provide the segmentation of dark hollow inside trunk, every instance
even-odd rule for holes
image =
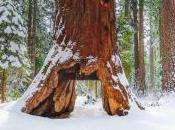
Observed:
[[[96,71],[90,74],[91,75],[80,74],[80,66],[81,65],[77,64],[76,65],[68,69],[62,69],[59,73],[65,77],[66,77],[67,80],[99,80],[98,76],[97,75]]]
[[[36,91],[30,93],[30,87],[29,88],[29,92],[32,97],[27,98],[26,103],[22,111],[31,114],[50,117],[66,117],[73,111],[76,97],[75,90],[76,80],[100,80],[102,85],[102,95],[103,107],[109,115],[125,115],[128,113],[124,110],[129,110],[129,100],[127,87],[129,86],[120,60],[116,35],[115,2],[114,0],[108,1],[110,0],[55,0],[56,11],[55,20],[54,44],[48,56],[43,70],[38,75],[32,83],[31,88],[36,87]],[[40,79],[40,75],[44,75],[47,78]],[[40,83],[36,86],[35,81]],[[40,81],[37,81],[39,77]]]

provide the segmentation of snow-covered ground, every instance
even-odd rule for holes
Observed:
[[[156,103],[155,102],[151,103],[148,99],[143,101],[150,107],[146,107],[145,111],[138,110],[134,105],[130,112],[127,116],[122,117],[114,116],[109,116],[103,111],[102,106],[100,101],[92,105],[84,105],[85,98],[79,96],[76,103],[75,111],[72,113],[70,118],[66,119],[50,119],[41,117],[33,116],[27,114],[16,112],[14,107],[15,102],[11,103],[3,104],[0,105],[0,130],[175,130],[175,95],[173,96],[165,97],[163,98]]]

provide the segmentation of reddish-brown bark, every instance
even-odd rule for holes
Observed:
[[[143,93],[144,95],[145,87],[145,71],[144,56],[144,0],[139,0],[139,75],[138,73],[139,77],[139,89],[142,95]]]
[[[80,79],[98,79],[102,82],[103,97],[103,106],[107,113],[111,115],[124,115],[128,113],[124,111],[129,109],[128,93],[126,89],[128,85],[122,66],[119,56],[118,47],[116,43],[115,15],[114,0],[108,1],[110,0],[56,0],[55,33],[55,40],[54,40],[57,45],[54,50],[55,50],[50,59],[60,56],[56,62],[56,64],[52,67],[50,72],[46,75],[47,77],[38,84],[38,90],[34,92],[32,97],[29,98],[28,97],[23,111],[31,114],[52,117],[63,117],[68,116],[71,111],[73,110],[75,102],[75,80]],[[47,73],[48,69],[53,63],[49,61],[42,71],[43,74]],[[70,50],[72,55],[65,60],[63,60],[65,56]],[[59,52],[57,48],[62,48]],[[63,55],[60,54],[63,52]]]
[[[162,87],[164,91],[169,91],[175,88],[175,0],[164,0],[162,1],[161,16],[161,47],[162,65]]]

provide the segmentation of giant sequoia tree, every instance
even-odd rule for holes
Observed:
[[[165,91],[169,91],[175,88],[175,25],[175,0],[163,0],[162,4],[161,17],[161,42],[162,66],[163,71],[162,78],[162,82],[163,90]]]
[[[73,111],[76,96],[75,91],[75,84],[77,79],[81,80],[84,79],[98,79],[102,82],[103,100],[103,106],[107,113],[111,115],[117,114],[120,115],[125,115],[127,110],[129,109],[128,93],[127,89],[128,83],[123,70],[121,62],[119,57],[118,46],[116,43],[115,10],[115,4],[114,0],[55,0],[56,13],[55,18],[55,27],[54,44],[48,55],[42,68],[24,95],[21,100],[23,107],[22,111],[32,114],[37,115],[51,117],[64,117],[69,115],[69,113]]]

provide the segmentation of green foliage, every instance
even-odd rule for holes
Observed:
[[[124,1],[121,0],[119,6],[120,4],[120,7],[118,13],[118,21],[117,19],[118,25],[118,39],[120,48],[120,52],[122,61],[126,75],[129,80],[131,80],[131,74],[133,67],[134,63],[133,65],[133,61],[132,54],[133,56],[132,48],[133,35],[134,31],[130,24],[130,21],[128,17],[129,15],[126,16],[125,9],[125,5]]]
[[[16,100],[20,97],[21,97],[22,94],[21,94],[19,90],[14,88],[15,89],[13,89],[8,92],[8,96],[9,96],[11,100]]]
[[[28,60],[26,56],[27,52],[25,42],[24,42],[26,34],[26,30],[23,24],[23,21],[21,16],[18,12],[16,8],[10,0],[2,0],[4,1],[0,3],[0,14],[1,12],[0,19],[0,61],[0,68],[3,69],[7,69],[10,67],[16,67],[18,68],[23,66],[24,65],[26,66],[28,62],[27,62]]]
[[[151,0],[146,0],[145,3],[145,8],[147,9],[149,22],[149,36],[152,41],[152,43],[151,47],[153,48],[154,54],[154,61],[155,67],[154,65],[155,72],[154,78],[155,76],[154,80],[155,86],[153,89],[157,90],[161,90],[161,65],[160,48],[160,8],[161,0],[155,0],[149,1]],[[149,74],[147,77],[147,82],[149,82],[149,77],[150,79]],[[145,65],[149,66],[149,62],[148,64]],[[148,74],[150,73],[146,73]],[[149,67],[148,68],[149,70]]]
[[[52,44],[52,40],[53,26],[53,18],[52,20],[53,12],[53,2],[49,0],[38,0],[37,24],[37,46],[36,44],[37,50],[36,66],[36,70],[39,71],[43,64],[45,57],[46,57],[49,50]]]
[[[7,79],[5,81],[8,87],[9,92],[10,91],[12,90],[14,86],[18,89],[27,85],[30,80],[29,81],[30,70],[30,66],[29,61],[27,55],[27,49],[25,41],[26,37],[26,30],[25,26],[24,21],[14,1],[8,0],[3,0],[0,4],[0,74],[1,76],[5,69],[6,77],[1,77],[1,79],[3,78]],[[19,77],[19,75],[23,75]]]
[[[30,67],[27,55],[26,41],[27,31],[26,33],[27,24],[28,20],[29,0],[1,0],[0,5],[0,68],[0,75],[3,69],[8,69],[7,74],[7,84],[9,87],[9,96],[13,99],[18,98],[25,90],[27,85],[32,81],[29,77],[30,73]],[[118,42],[120,46],[120,54],[124,68],[127,78],[131,81],[133,76],[132,76],[134,69],[134,59],[133,57],[134,53],[133,49],[133,45],[134,30],[132,26],[133,23],[131,11],[132,0],[117,0],[117,12]],[[52,44],[53,26],[53,20],[52,20],[54,12],[53,1],[51,0],[37,0],[37,33],[36,56],[36,70],[39,71],[50,48]],[[146,30],[149,36],[145,37],[152,37],[153,41],[154,56],[155,66],[155,89],[160,89],[161,83],[161,79],[160,48],[160,6],[161,0],[145,0],[144,3],[145,11],[148,15],[144,15],[148,20],[149,25],[149,30]],[[146,76],[146,80],[148,84],[150,77],[149,72],[149,46],[149,41],[145,46],[145,56]],[[16,59],[15,61],[10,61],[9,56],[17,57],[12,59]],[[14,45],[10,45],[14,43],[19,50],[14,50]],[[93,83],[89,82],[89,86],[93,86]],[[6,13],[3,12],[5,8]],[[3,15],[6,14],[6,16]]]
[[[149,86],[150,78],[150,65],[149,54],[150,38],[152,39],[152,43],[154,43],[150,46],[153,48],[154,52],[154,58],[155,68],[154,66],[155,72],[155,76],[154,74],[155,80],[155,88],[156,90],[160,90],[161,84],[161,67],[160,60],[161,62],[160,55],[160,6],[161,0],[144,0],[144,26],[145,38],[144,36],[145,44],[145,58],[146,78],[146,86]],[[118,0],[117,7],[118,5],[117,12],[118,32],[118,39],[120,47],[120,51],[121,57],[125,72],[128,78],[128,79],[132,80],[134,69],[134,57],[133,59],[134,53],[133,49],[134,45],[133,43],[134,35],[133,22],[131,6],[133,1],[127,0]]]

